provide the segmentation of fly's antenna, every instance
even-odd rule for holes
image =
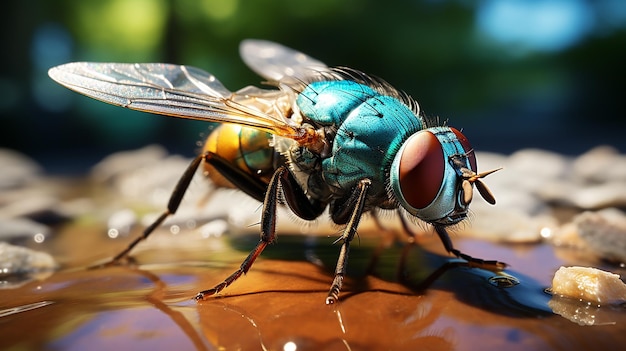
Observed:
[[[494,205],[496,202],[495,198],[491,191],[488,188],[480,179],[485,177],[493,173],[502,169],[503,167],[479,173],[478,174],[466,168],[461,169],[463,173],[462,178],[463,201],[466,205],[471,202],[473,195],[473,190],[472,186],[474,183],[482,198],[490,204]]]

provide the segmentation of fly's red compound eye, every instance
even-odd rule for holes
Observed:
[[[469,160],[471,167],[472,171],[477,172],[477,164],[475,156],[475,154],[471,145],[466,137],[458,130],[454,128],[450,127],[450,129],[456,136],[458,140],[461,144]]]
[[[439,191],[443,181],[444,175],[445,162],[441,145],[436,136],[429,132],[421,132],[414,135],[406,141],[399,165],[399,181],[402,194],[407,204],[414,208],[419,209],[424,208],[434,201]]]

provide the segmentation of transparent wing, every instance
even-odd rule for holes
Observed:
[[[239,124],[259,129],[283,136],[296,138],[303,132],[296,126],[290,125],[282,113],[275,108],[263,109],[257,106],[272,106],[284,93],[278,90],[248,89],[256,96],[244,95],[230,92],[212,75],[202,70],[192,67],[158,63],[141,64],[103,63],[77,62],[55,67],[49,70],[49,76],[54,80],[72,90],[102,101],[127,108],[182,118]]]
[[[240,54],[244,62],[254,71],[261,76],[271,81],[287,83],[288,84],[294,80],[299,83],[308,78],[330,70],[325,64],[307,55],[295,50],[273,42],[263,40],[251,39],[245,39],[240,45]]]

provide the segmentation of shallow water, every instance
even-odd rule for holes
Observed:
[[[270,246],[249,273],[217,296],[200,302],[191,299],[197,291],[213,286],[236,268],[257,239],[256,235],[225,236],[205,239],[191,233],[172,234],[164,230],[157,232],[135,253],[136,264],[91,270],[79,266],[111,255],[129,239],[108,240],[101,225],[74,223],[62,228],[56,238],[44,248],[63,259],[63,269],[42,280],[34,280],[17,288],[0,290],[0,348],[4,350],[44,349],[59,350],[95,350],[126,349],[143,350],[199,349],[252,350],[352,350],[409,349],[464,350],[505,348],[509,350],[548,349],[596,349],[614,347],[625,342],[626,312],[622,306],[595,310],[604,325],[580,326],[552,312],[549,302],[553,296],[543,291],[550,286],[552,274],[560,265],[572,263],[566,254],[555,255],[554,250],[545,244],[499,245],[477,240],[454,238],[457,248],[479,257],[500,259],[511,265],[504,274],[450,264],[450,269],[437,270],[451,259],[443,254],[436,236],[423,236],[419,245],[381,247],[376,233],[363,233],[351,252],[349,267],[350,274],[338,304],[327,306],[324,302],[339,247],[331,244],[334,238],[282,234],[276,244]]]
[[[572,218],[589,208],[572,206],[567,188],[553,184],[571,182],[574,190],[582,187],[581,182],[560,177],[526,184],[529,177],[519,170],[489,181],[499,201],[495,208],[474,200],[470,219],[450,233],[456,248],[475,257],[504,261],[510,266],[502,273],[470,267],[446,254],[436,234],[423,224],[415,245],[393,241],[393,231],[383,231],[365,218],[351,247],[347,278],[338,304],[324,305],[340,247],[332,244],[339,230],[322,222],[306,227],[281,211],[279,218],[277,243],[269,246],[247,274],[218,295],[197,303],[193,298],[198,291],[213,287],[236,269],[258,240],[259,204],[233,192],[214,192],[208,200],[206,182],[194,182],[176,216],[132,252],[132,264],[89,270],[85,267],[110,258],[141,232],[151,214],[159,212],[188,160],[158,154],[152,158],[140,149],[120,167],[104,162],[89,179],[18,178],[15,186],[0,189],[0,230],[3,240],[52,255],[60,269],[29,275],[0,275],[0,350],[187,350],[410,350],[414,349],[453,350],[501,349],[514,350],[563,350],[615,348],[626,343],[626,305],[598,306],[549,294],[552,277],[559,267],[575,265],[596,267],[626,276],[626,267],[598,259],[598,251],[587,251],[589,244],[581,240],[555,245],[570,237]],[[592,208],[626,205],[621,172],[610,185],[613,196],[594,202]],[[595,230],[611,244],[625,232],[610,221]],[[398,219],[383,216],[383,224],[394,230]],[[542,239],[544,229],[562,235],[550,241]],[[495,166],[507,161],[498,155]],[[550,194],[539,196],[533,187]]]

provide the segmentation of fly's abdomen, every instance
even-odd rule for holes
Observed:
[[[216,154],[228,162],[233,166],[268,183],[274,171],[274,149],[270,146],[270,142],[272,135],[266,132],[233,124],[220,124],[207,138],[203,150],[205,152],[210,152]],[[235,188],[235,187],[210,165],[205,162],[205,170],[208,174],[209,178],[218,186]]]
[[[402,144],[409,136],[424,128],[423,120],[406,105],[394,97],[382,94],[366,85],[351,81],[328,81],[311,83],[299,96],[297,102],[302,114],[316,123],[323,125],[333,125],[337,128],[330,156],[322,161],[322,167],[324,178],[328,184],[341,192],[349,191],[360,179],[369,178],[372,182],[372,193],[385,192],[386,174],[389,170],[392,160]]]

